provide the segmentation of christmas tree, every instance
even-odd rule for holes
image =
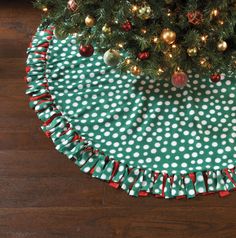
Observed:
[[[94,52],[94,48],[96,45],[96,50],[102,53],[106,64],[125,72],[127,71],[135,75],[143,74],[152,77],[167,79],[171,79],[174,86],[181,87],[185,85],[188,79],[188,70],[194,69],[201,75],[210,77],[213,82],[218,82],[221,78],[221,73],[234,72],[236,68],[236,0],[214,0],[210,1],[190,0],[148,0],[146,1],[136,0],[38,0],[34,4],[45,12],[45,22],[55,25],[55,35],[60,39],[66,38],[70,34],[76,34],[78,42],[78,50],[83,57],[90,57]]]

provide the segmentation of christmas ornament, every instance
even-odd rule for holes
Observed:
[[[144,3],[143,6],[142,6],[138,9],[137,16],[143,20],[146,20],[150,18],[152,14],[152,10],[150,6],[146,3]]]
[[[198,25],[202,23],[203,19],[203,14],[199,11],[195,11],[187,13],[187,15],[189,23],[196,25]]]
[[[176,33],[173,31],[167,28],[165,29],[163,29],[162,33],[161,31],[161,35],[160,37],[165,43],[169,44],[173,44],[175,42],[176,38]]]
[[[88,27],[93,27],[95,23],[95,18],[91,16],[87,16],[85,19],[85,25]]]
[[[194,48],[189,48],[188,47],[187,52],[190,57],[196,56],[198,51],[196,47],[192,47]]]
[[[127,20],[126,22],[122,24],[122,29],[127,32],[131,30],[132,29],[132,25],[130,21]]]
[[[77,0],[69,0],[67,6],[67,7],[70,11],[74,12],[78,10],[78,5],[76,1]]]
[[[90,44],[86,45],[80,45],[79,51],[81,55],[81,56],[85,57],[89,57],[93,55],[94,51],[94,49],[92,45]]]
[[[105,63],[110,66],[115,66],[119,63],[120,57],[120,55],[118,51],[111,49],[110,49],[106,51],[103,57]]]
[[[141,74],[141,70],[139,66],[133,65],[135,66],[132,66],[130,70],[133,75],[137,76]]]
[[[143,51],[138,53],[138,58],[141,60],[145,60],[149,58],[150,56],[150,52],[148,51]]]
[[[211,77],[211,81],[215,83],[220,81],[221,79],[221,75],[216,73],[217,74],[212,74]]]
[[[106,24],[102,27],[102,31],[105,33],[110,34],[111,32],[111,27],[110,27]]]
[[[58,27],[55,27],[54,30],[54,34],[58,40],[64,40],[68,35],[64,30]]]
[[[185,86],[186,86],[186,85],[188,81],[188,76],[183,72],[175,72],[172,76],[171,82],[173,83],[171,84],[177,88],[181,88]]]
[[[228,46],[226,41],[222,41],[224,40],[220,41],[217,45],[217,46],[218,51],[221,51],[222,52],[226,50]]]

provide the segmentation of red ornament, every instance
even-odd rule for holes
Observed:
[[[211,78],[211,81],[215,83],[220,81],[221,79],[221,75],[216,73],[214,74],[212,74],[210,78]]]
[[[141,60],[145,60],[149,58],[150,56],[150,52],[148,51],[143,51],[139,53],[138,54],[138,58]]]
[[[126,22],[122,24],[122,29],[127,32],[131,30],[132,29],[132,25],[130,21],[127,20]]]
[[[187,13],[187,15],[189,23],[196,25],[201,24],[203,20],[203,14],[199,11],[195,11]]]
[[[177,88],[181,88],[185,86],[186,86],[188,80],[188,76],[183,72],[175,72],[172,76],[171,82],[173,83],[171,84]]]
[[[94,51],[94,49],[92,45],[90,44],[86,45],[82,45],[80,46],[79,51],[81,55],[81,56],[85,57],[89,57],[93,55]]]
[[[76,1],[74,0],[69,0],[67,4],[67,8],[73,12],[77,10],[78,9],[78,5]]]

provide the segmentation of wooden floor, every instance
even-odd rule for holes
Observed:
[[[163,200],[152,197],[142,198],[134,198],[129,196],[121,190],[116,190],[110,187],[104,182],[92,178],[80,172],[78,168],[64,156],[55,150],[51,141],[45,137],[40,128],[41,123],[36,117],[35,113],[28,107],[28,98],[24,95],[26,86],[23,80],[24,74],[25,52],[31,37],[40,21],[41,13],[33,9],[30,3],[24,3],[24,1],[2,1],[0,5],[0,109],[1,114],[0,119],[0,238],[120,238],[155,238],[160,237],[183,238],[233,238],[236,233],[236,192],[223,199],[217,195],[202,196],[189,200]]]

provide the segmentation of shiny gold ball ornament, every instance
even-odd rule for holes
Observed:
[[[193,57],[197,55],[198,51],[196,47],[191,47],[193,48],[189,48],[188,47],[187,52],[190,57]]]
[[[139,66],[135,65],[133,65],[130,69],[131,73],[136,76],[140,75],[141,73],[141,68]]]
[[[85,25],[88,27],[93,27],[95,24],[95,18],[92,16],[88,15],[85,19]]]
[[[217,45],[217,47],[218,51],[223,52],[227,49],[228,46],[226,41],[221,40]]]
[[[110,26],[107,25],[109,24],[105,24],[102,28],[103,33],[110,34],[111,34],[111,30],[112,31]]]
[[[145,20],[149,19],[150,18],[152,14],[152,10],[150,6],[146,3],[145,3],[140,7],[139,8],[137,12],[137,15],[140,19]]]
[[[165,28],[161,33],[160,37],[165,43],[169,44],[173,44],[175,42],[176,38],[176,33],[168,28]]]
[[[107,64],[109,66],[115,66],[119,63],[120,59],[120,54],[117,50],[111,49],[110,49],[106,51],[103,57],[105,64]]]

